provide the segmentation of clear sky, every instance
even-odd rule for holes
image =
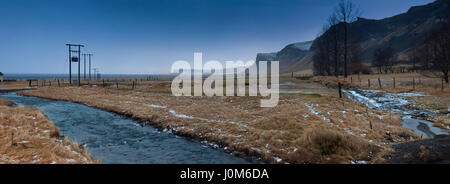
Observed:
[[[280,50],[289,43],[313,40],[318,34],[338,0],[71,0],[0,0],[0,72],[7,73],[68,73],[68,52],[65,43],[86,44],[82,52],[93,53],[93,66],[100,68],[101,73],[128,74],[168,73],[173,62],[177,60],[193,61],[193,52],[203,52],[204,61],[215,59],[222,62],[229,60],[254,60],[257,52],[271,52]],[[434,0],[355,0],[362,12],[362,17],[378,19],[387,17],[407,11],[410,6],[426,4]]]

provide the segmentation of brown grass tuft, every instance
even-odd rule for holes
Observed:
[[[0,105],[7,106],[11,106],[15,105],[12,101],[0,98]]]
[[[81,149],[76,143],[72,142],[65,138],[59,136],[59,130],[45,115],[41,110],[34,108],[0,106],[0,163],[11,164],[71,164],[100,163],[92,159],[85,150]]]
[[[302,146],[307,149],[301,151],[296,154],[295,153],[291,155],[291,159],[295,158],[297,160],[301,159],[303,163],[346,163],[348,164],[350,160],[354,161],[365,160],[365,161],[370,160],[372,155],[380,150],[379,146],[372,145],[353,136],[349,135],[345,135],[341,133],[334,131],[323,129],[307,129],[298,141]]]

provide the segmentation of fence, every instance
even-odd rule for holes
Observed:
[[[352,87],[364,88],[375,89],[394,89],[415,90],[421,88],[426,88],[443,91],[447,88],[448,84],[446,84],[444,78],[417,77],[396,77],[388,78],[384,77],[382,78],[378,77],[374,78],[368,78],[366,83],[358,76],[358,81],[355,81],[353,76],[346,78],[345,81],[350,82]]]

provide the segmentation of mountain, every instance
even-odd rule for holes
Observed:
[[[291,44],[282,49],[281,51],[272,53],[258,53],[256,59],[256,63],[259,63],[261,61],[279,61],[280,63],[280,73],[290,72],[290,67],[307,55],[308,52],[313,42],[314,41],[309,41],[305,42],[300,42]]]
[[[411,49],[418,46],[424,38],[427,31],[438,25],[440,19],[450,19],[450,0],[437,0],[433,2],[425,5],[411,7],[407,12],[387,18],[378,20],[362,18],[358,18],[355,22],[348,24],[350,39],[356,39],[361,43],[362,55],[363,61],[367,62],[371,61],[374,51],[380,47],[389,45],[393,48],[395,56],[400,60],[406,59],[406,56]],[[294,47],[296,44],[289,45],[281,51],[277,53],[276,59],[280,60],[280,72],[292,72],[312,68],[312,57],[317,47],[317,43],[319,39],[323,39],[324,35],[329,34],[330,29],[314,40],[308,51]],[[341,23],[336,25],[337,29],[341,29],[345,24]]]
[[[358,18],[358,20],[348,25],[349,31],[350,39],[357,39],[357,41],[361,43],[362,51],[362,59],[368,63],[372,58],[374,50],[380,47],[390,45],[392,46],[395,55],[399,57],[399,59],[405,59],[405,55],[412,48],[418,46],[425,36],[427,31],[436,26],[439,22],[440,18],[449,19],[450,7],[450,0],[438,0],[427,5],[411,7],[407,12],[391,17],[379,20],[374,20],[362,18]],[[338,24],[338,29],[342,29],[343,24]],[[315,49],[315,43],[313,43],[313,48]],[[316,41],[321,38],[320,36]]]

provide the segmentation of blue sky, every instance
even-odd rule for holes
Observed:
[[[76,0],[72,1],[60,0],[0,0],[0,71],[4,73],[68,73],[67,50],[66,43],[86,44],[82,52],[93,53],[93,66],[99,68],[102,73],[129,74],[168,73],[173,62],[177,60],[193,61],[193,52],[202,52],[204,61],[211,60],[225,61],[230,60],[255,60],[256,53],[278,51],[289,43],[312,40],[317,36],[336,4],[339,0]],[[407,11],[410,6],[426,4],[433,0],[358,0],[354,2],[361,8],[363,17],[377,19],[387,17]]]

